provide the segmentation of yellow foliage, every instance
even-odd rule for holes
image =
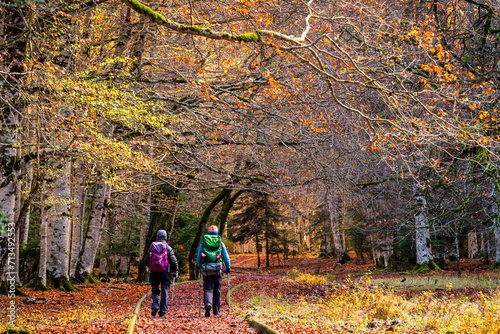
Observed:
[[[394,327],[394,331],[399,333],[418,332],[447,333],[484,333],[493,334],[499,333],[500,327],[500,290],[488,296],[480,293],[476,296],[470,297],[466,296],[457,297],[452,294],[440,297],[431,291],[425,291],[409,299],[390,289],[374,287],[369,278],[365,277],[364,281],[354,282],[349,279],[340,286],[334,288],[323,298],[318,298],[313,301],[300,297],[294,300],[264,295],[256,295],[249,301],[249,305],[258,316],[265,319],[285,320],[289,322],[306,324],[310,326],[321,328],[324,333],[335,333],[343,330],[347,327],[354,330],[358,333],[373,333],[373,328],[369,328],[368,324],[374,325],[379,324],[381,330],[390,326]],[[317,276],[305,274],[299,274],[295,280],[308,284],[317,280]],[[451,288],[451,283],[446,284]]]
[[[325,276],[313,275],[305,273],[301,274],[299,274],[296,279],[299,282],[303,284],[316,285],[321,285],[325,283],[326,283],[326,278]]]

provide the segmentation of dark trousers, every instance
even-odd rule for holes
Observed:
[[[166,314],[168,307],[168,296],[170,284],[170,273],[166,270],[162,272],[150,272],[150,281],[152,289],[152,309],[159,308],[159,315],[162,316]],[[161,292],[160,289],[160,284],[161,286]]]
[[[220,314],[220,301],[221,293],[222,277],[222,273],[217,275],[203,276],[204,290],[204,303],[205,307],[208,305],[212,305],[213,314],[216,315]]]

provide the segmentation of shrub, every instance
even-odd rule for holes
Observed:
[[[325,276],[313,275],[305,273],[301,274],[299,274],[296,278],[297,281],[304,284],[313,285],[321,285],[325,283],[326,283],[327,278]]]

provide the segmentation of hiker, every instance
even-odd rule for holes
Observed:
[[[171,278],[175,280],[178,275],[178,265],[177,260],[171,247],[166,242],[167,234],[165,230],[158,230],[156,237],[156,241],[152,242],[149,249],[148,260],[147,264],[150,270],[150,281],[152,289],[152,310],[151,315],[154,316],[158,313],[160,317],[164,317],[168,308],[168,296]],[[160,284],[161,286],[161,293],[160,290]]]
[[[220,235],[218,235],[218,228],[215,226],[210,226],[207,235],[204,235],[198,251],[197,259],[197,263],[203,277],[204,302],[205,310],[205,317],[210,317],[210,311],[213,310],[213,315],[216,316],[220,315],[220,301],[222,280],[223,272],[230,274],[230,260],[225,246]]]

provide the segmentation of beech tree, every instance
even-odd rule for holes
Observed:
[[[349,222],[347,212],[359,205],[361,214],[377,216],[361,204],[364,195],[350,193],[356,184],[378,183],[384,177],[364,178],[363,160],[375,159],[393,169],[388,188],[404,184],[406,199],[414,203],[386,226],[372,219],[370,232],[406,223],[410,215],[415,227],[417,264],[425,267],[431,259],[429,224],[441,224],[443,229],[451,227],[451,215],[446,219],[431,204],[436,183],[471,186],[458,181],[463,175],[457,172],[450,180],[450,169],[461,170],[463,159],[481,166],[473,169],[476,176],[486,172],[498,189],[498,60],[496,56],[498,28],[498,5],[462,0],[422,3],[409,1],[324,3],[316,0],[279,2],[252,0],[224,3],[183,1],[166,4],[133,0],[116,1],[20,3],[16,6],[2,6],[1,79],[0,208],[10,220],[16,220],[17,235],[23,226],[24,240],[30,229],[20,220],[22,203],[37,194],[42,179],[47,178],[48,232],[56,222],[65,231],[58,242],[65,260],[49,272],[89,281],[104,223],[103,206],[112,187],[114,194],[132,193],[148,211],[159,205],[150,201],[148,191],[164,186],[173,188],[172,199],[157,210],[170,213],[159,218],[151,211],[148,234],[141,239],[145,248],[160,225],[174,232],[180,192],[189,197],[203,191],[205,202],[189,256],[190,268],[194,273],[194,255],[205,226],[212,214],[222,229],[235,200],[246,191],[278,192],[295,195],[310,184],[323,186],[307,188],[315,205],[328,204],[330,231],[338,259],[346,251],[340,227]],[[459,204],[467,202],[469,191],[456,191],[453,202],[469,219],[484,219],[494,232],[498,226],[495,216],[481,217]],[[6,258],[5,237],[0,239],[0,272],[4,271]],[[391,197],[377,211],[392,210],[401,198]],[[20,179],[33,183],[29,194],[18,192]],[[86,203],[92,203],[90,222],[84,222]],[[54,179],[42,173],[43,166],[53,166]],[[56,220],[70,210],[72,219]],[[62,171],[81,170],[69,177]],[[245,161],[246,167],[234,168],[237,162]],[[55,195],[61,202],[48,200]],[[100,192],[104,183],[109,191]],[[74,186],[73,198],[67,193]]]

